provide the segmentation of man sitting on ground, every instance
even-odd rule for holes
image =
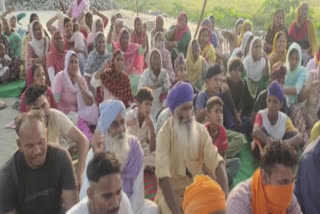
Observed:
[[[228,214],[256,214],[277,213],[298,214],[302,214],[301,210],[293,191],[296,174],[296,169],[298,162],[298,155],[294,149],[288,144],[278,141],[274,141],[267,145],[263,151],[260,164],[260,168],[258,168],[250,179],[239,184],[234,188],[227,199],[226,208]]]
[[[85,167],[85,159],[87,155],[89,148],[89,141],[85,136],[72,122],[64,113],[58,110],[51,108],[46,95],[47,89],[45,86],[37,85],[35,84],[30,86],[27,90],[25,94],[25,100],[29,110],[35,109],[39,109],[44,113],[45,117],[45,122],[47,130],[48,141],[54,143],[59,143],[60,137],[67,137],[78,146],[79,155],[79,159],[76,174],[77,174],[78,184],[80,186],[82,178],[81,177]]]
[[[100,104],[100,115],[95,133],[92,141],[93,149],[89,151],[86,163],[88,163],[93,157],[95,152],[109,151],[114,152],[116,156],[120,161],[121,165],[121,175],[123,190],[127,195],[130,200],[132,209],[134,214],[149,214],[158,213],[158,208],[156,204],[144,198],[144,188],[143,175],[144,171],[143,162],[143,152],[139,140],[135,137],[128,134],[125,122],[125,107],[121,100],[107,100]],[[88,178],[84,173],[83,178],[83,184],[80,191],[80,197],[81,199],[85,197],[89,186]]]
[[[218,153],[216,147],[212,146],[212,141],[205,127],[195,121],[193,110],[193,89],[190,83],[179,82],[173,87],[169,93],[167,100],[168,105],[173,115],[166,121],[158,133],[157,139],[155,167],[156,175],[159,180],[159,186],[155,200],[159,205],[162,213],[168,214],[172,213],[177,214],[182,214],[182,200],[186,187],[192,183],[194,177],[203,171],[211,177],[216,179],[221,186],[227,196],[228,192],[228,184],[224,160]]]
[[[16,130],[18,137],[17,141],[18,149],[0,172],[0,213],[13,214],[27,214],[34,213],[63,214],[75,204],[78,200],[75,177],[70,156],[67,151],[58,145],[48,144],[47,133],[44,116],[40,111],[34,110],[20,115],[16,120]]]
[[[86,172],[90,183],[90,185],[87,191],[87,197],[86,197],[68,211],[67,214],[97,214],[101,213],[124,214],[132,214],[132,211],[129,199],[126,195],[122,190],[121,172],[120,167],[121,169],[120,163],[113,153],[107,152],[100,152],[94,155],[96,156],[89,162],[88,167]]]

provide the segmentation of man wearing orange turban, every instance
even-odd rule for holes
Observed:
[[[225,214],[225,194],[222,190],[219,184],[208,176],[203,175],[195,176],[194,182],[189,186],[187,188],[184,194],[184,198],[183,205],[184,214]]]
[[[294,194],[293,195],[294,182],[296,175],[296,169],[298,162],[298,156],[294,148],[284,142],[278,141],[274,141],[265,147],[261,157],[260,167],[255,172],[252,178],[237,185],[229,195],[226,205],[227,214],[269,214],[267,213],[276,214],[302,214],[301,209]]]

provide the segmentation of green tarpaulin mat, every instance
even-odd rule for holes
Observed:
[[[19,97],[24,89],[25,87],[25,80],[19,80],[11,82],[10,82],[6,84],[1,84],[0,87],[0,97],[4,98],[13,97]]]
[[[257,168],[259,166],[259,162],[256,160],[251,151],[250,144],[251,143],[248,143],[244,144],[240,151],[239,156],[242,165],[240,170],[235,178],[234,178],[232,187],[245,180],[246,180],[252,176],[254,172]]]

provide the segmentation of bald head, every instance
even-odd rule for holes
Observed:
[[[32,110],[32,111],[22,114],[16,119],[16,131],[18,135],[17,144],[19,148],[19,151],[23,153],[26,162],[28,166],[34,169],[40,167],[44,164],[46,156],[47,146],[47,140],[46,131],[43,114],[38,110]]]

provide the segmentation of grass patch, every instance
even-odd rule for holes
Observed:
[[[277,8],[275,7],[279,6],[285,9],[286,13],[285,21],[288,29],[295,17],[295,5],[299,4],[300,0],[224,0],[208,0],[205,12],[205,17],[211,14],[215,14],[218,26],[222,28],[232,28],[239,17],[252,19],[255,29],[266,29],[271,22],[273,13]],[[146,12],[150,10],[159,10],[175,18],[181,11],[185,11],[188,15],[190,20],[197,21],[201,11],[203,0],[139,0],[139,12]],[[310,15],[314,23],[317,30],[318,41],[320,42],[320,0],[308,0],[310,7]],[[126,9],[132,10],[136,11],[136,7],[135,0],[119,0],[120,5]]]

